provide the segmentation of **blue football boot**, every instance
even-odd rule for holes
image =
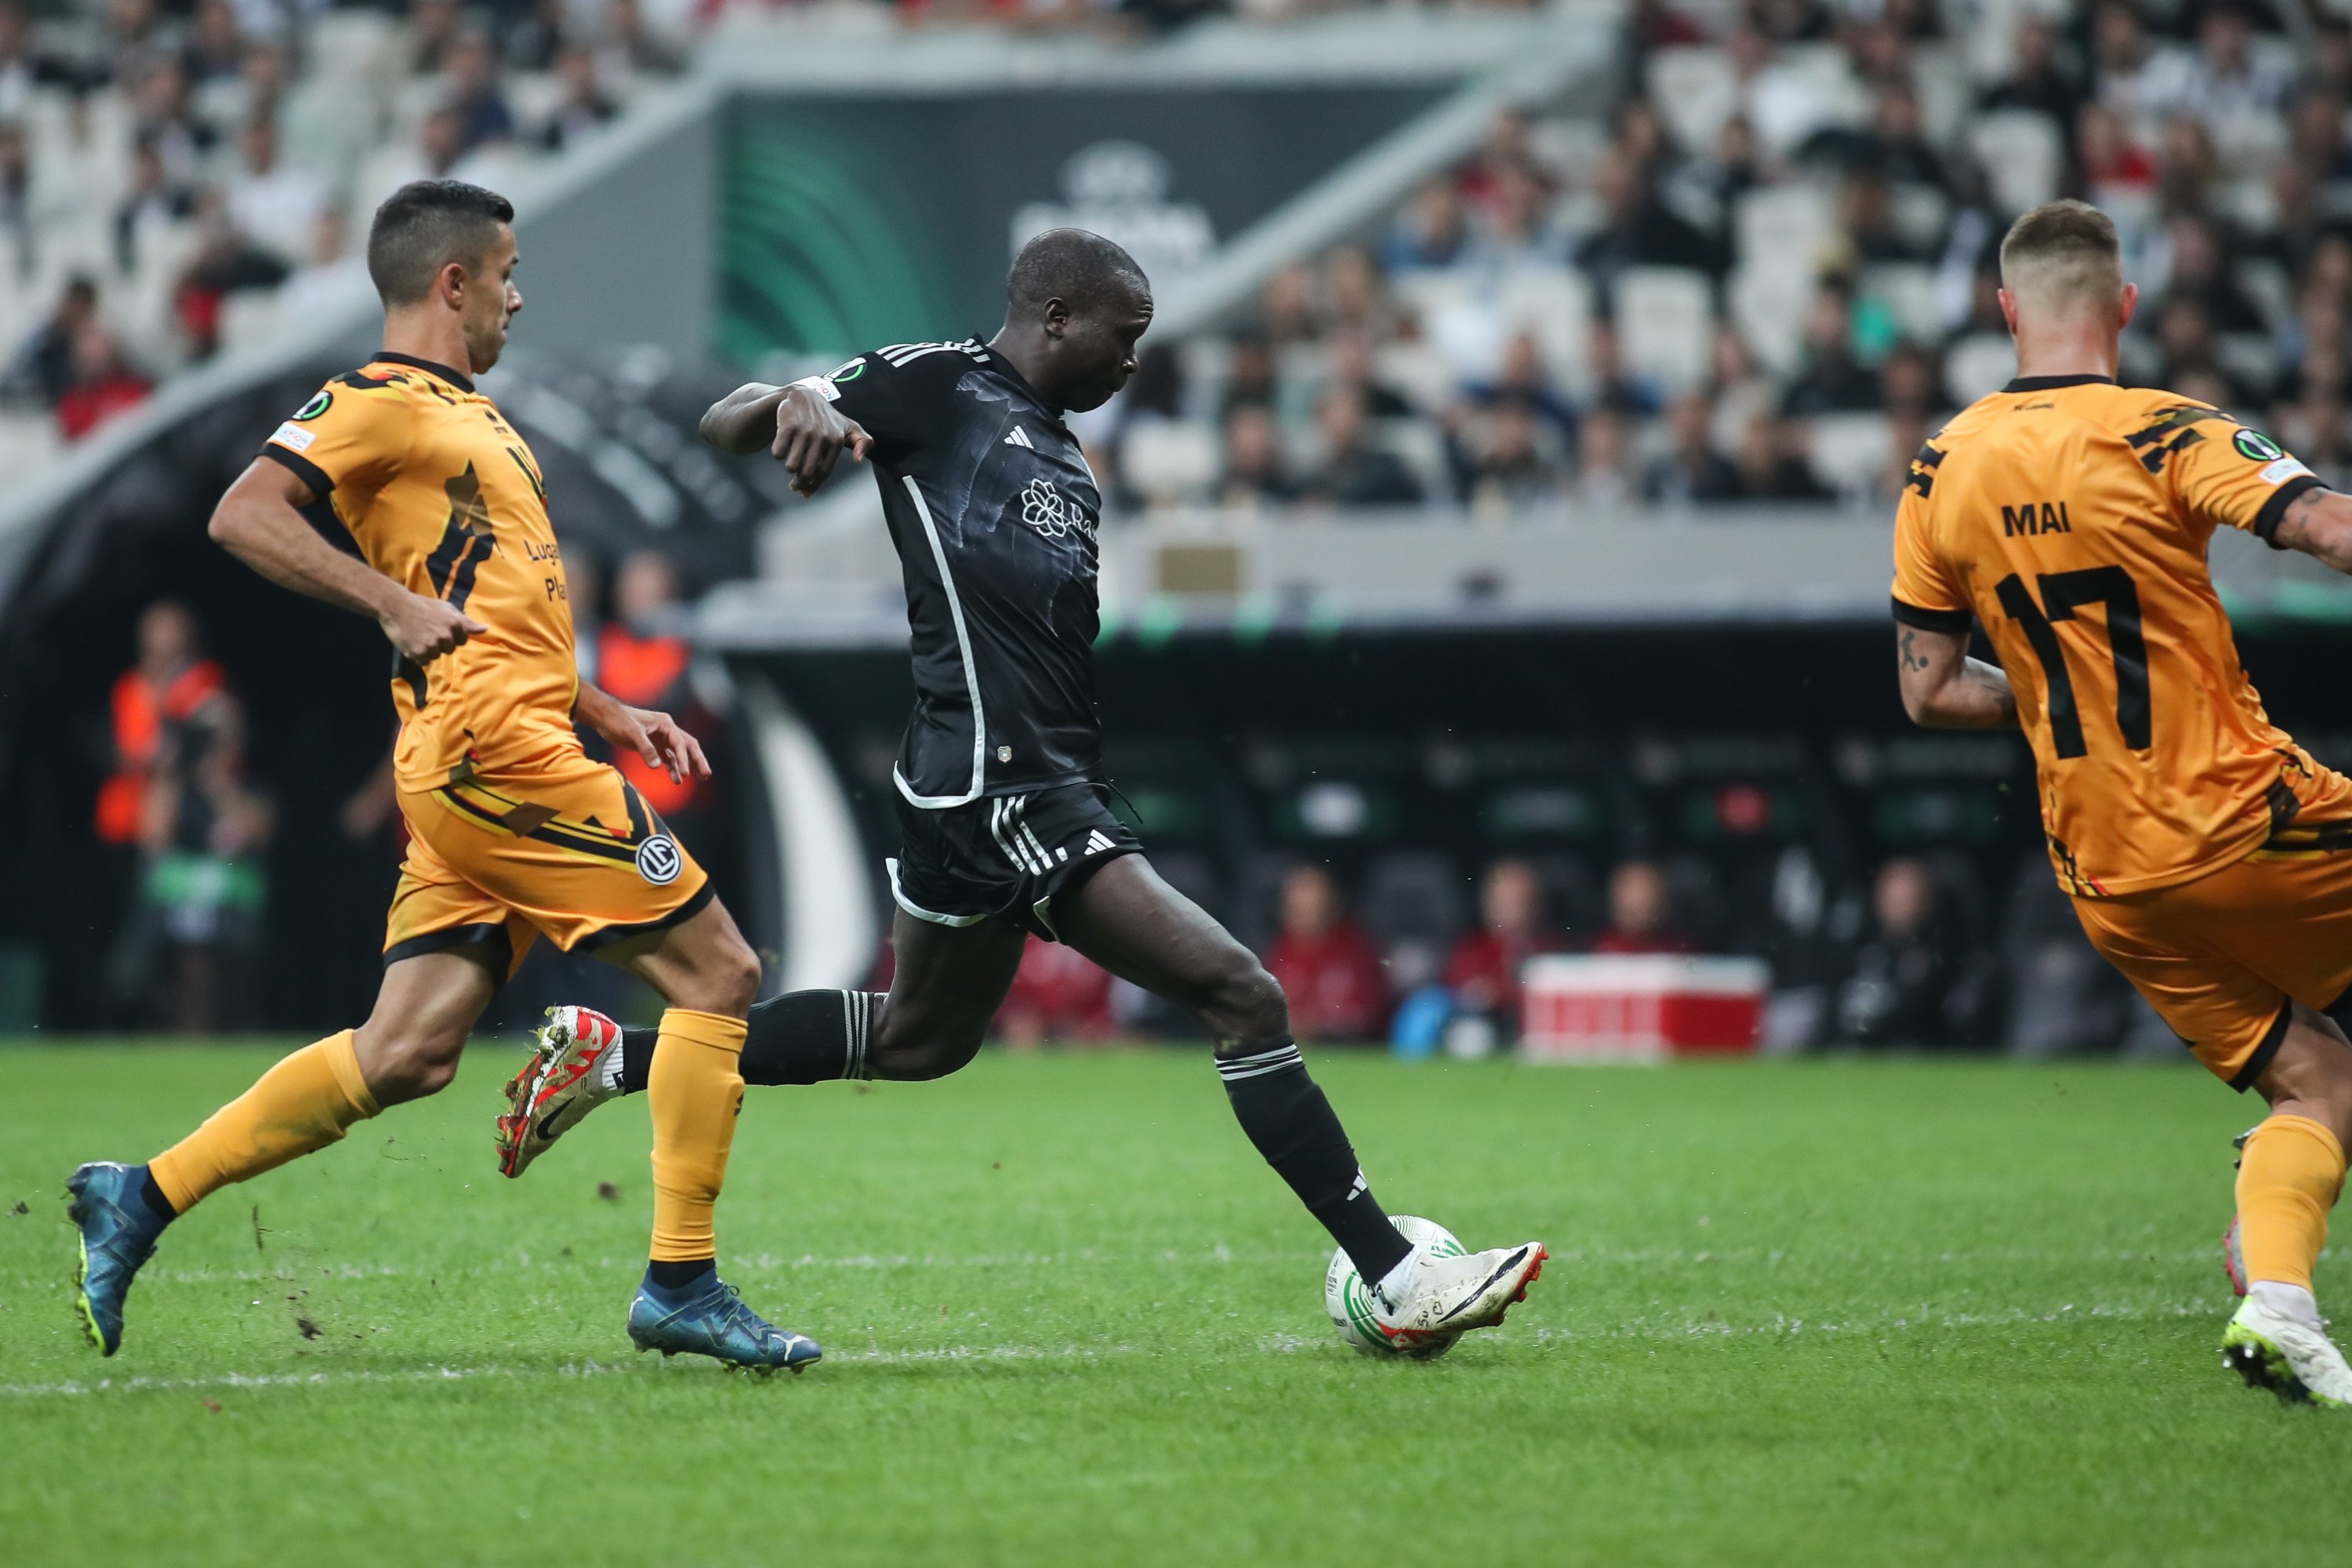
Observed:
[[[725,1368],[751,1370],[765,1376],[781,1368],[797,1374],[822,1357],[821,1347],[812,1339],[774,1327],[744,1304],[735,1288],[712,1278],[691,1294],[672,1294],[646,1279],[632,1301],[627,1322],[628,1335],[640,1352],[660,1350],[666,1357],[681,1352],[713,1357]]]
[[[88,1339],[106,1357],[114,1354],[121,1343],[124,1300],[138,1271],[152,1255],[155,1242],[168,1222],[152,1212],[142,1190],[146,1175],[144,1167],[94,1162],[79,1167],[68,1179],[68,1216],[78,1228],[80,1249],[77,1304]]]

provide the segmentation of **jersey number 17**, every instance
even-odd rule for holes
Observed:
[[[2006,614],[2019,624],[2044,672],[2048,720],[2058,757],[2082,757],[2087,751],[2074,681],[2053,622],[2076,620],[2076,610],[2093,605],[2105,605],[2106,634],[2116,677],[2116,716],[2124,742],[2132,750],[2146,750],[2151,743],[2151,698],[2140,602],[2136,584],[2124,567],[2112,565],[2039,575],[2040,603],[2020,574],[2012,574],[1997,584],[1996,594]]]

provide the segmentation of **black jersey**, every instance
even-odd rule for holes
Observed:
[[[869,454],[906,584],[917,700],[896,770],[897,787],[912,805],[933,809],[1095,779],[1100,749],[1090,651],[1099,628],[1097,588],[1099,487],[1062,416],[1001,356],[973,339],[960,342],[897,344],[851,361],[814,384],[874,439]]]

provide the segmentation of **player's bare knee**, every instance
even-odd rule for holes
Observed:
[[[1253,955],[1237,947],[1235,960],[1216,974],[1198,1012],[1202,1019],[1218,1039],[1254,1044],[1287,1035],[1289,1024],[1286,999],[1278,983]]]
[[[423,1098],[439,1091],[454,1079],[466,1038],[465,1031],[426,1027],[376,1026],[373,1022],[356,1034],[354,1044],[363,1077],[380,1106]]]

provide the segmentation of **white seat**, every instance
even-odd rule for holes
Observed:
[[[1203,423],[1145,417],[1129,424],[1120,446],[1120,468],[1127,482],[1151,504],[1164,506],[1179,505],[1199,499],[1216,480],[1222,469],[1222,454],[1216,432]]]
[[[1711,121],[1730,95],[1735,82],[1729,52],[1716,46],[1687,46],[1658,49],[1651,55],[1647,68],[1649,100],[1658,108],[1669,132],[1687,153],[1711,153],[1717,126]]]
[[[1778,377],[1794,374],[1801,355],[1803,320],[1811,285],[1810,275],[1773,266],[1748,264],[1731,277],[1728,292],[1731,319],[1758,369]]]
[[[1892,430],[1888,420],[1877,412],[1826,415],[1811,420],[1809,432],[1811,463],[1817,476],[1843,497],[1859,498],[1871,493],[1884,473],[1890,455]]]
[[[1713,310],[1713,291],[1706,275],[1686,268],[1641,267],[1627,269],[1615,283],[1615,314],[1623,363],[1635,375],[1656,381],[1670,391],[1682,392],[1704,384],[1710,370]]]
[[[1803,182],[1751,190],[1738,200],[1733,217],[1736,254],[1743,263],[1760,262],[1810,272],[1836,230],[1832,195],[1826,189]]]
[[[1969,142],[1986,170],[1997,203],[2010,211],[2021,213],[2055,199],[2065,157],[2060,130],[2050,117],[2034,110],[2000,110],[1980,117],[1969,128]]]
[[[233,292],[223,298],[218,322],[219,342],[223,351],[232,353],[271,342],[278,334],[281,324],[277,290],[248,289]]]
[[[1885,304],[1907,341],[1930,345],[1939,341],[1943,331],[1936,269],[1922,264],[1886,264],[1868,268],[1862,280],[1862,293]]]
[[[1590,384],[1589,333],[1591,307],[1591,287],[1581,272],[1564,267],[1516,268],[1503,282],[1496,300],[1498,347],[1523,332],[1532,332],[1555,383],[1572,393],[1583,391]]]
[[[2014,344],[2007,335],[1987,331],[1971,334],[1952,346],[1946,356],[1946,390],[1956,404],[1965,406],[1999,390],[2017,374]]]

